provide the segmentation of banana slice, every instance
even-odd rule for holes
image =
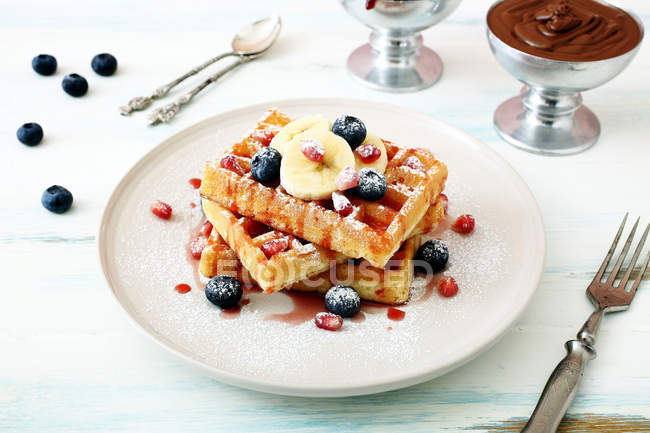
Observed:
[[[359,170],[363,168],[372,168],[383,174],[387,166],[387,154],[385,146],[382,140],[378,137],[369,133],[368,132],[364,142],[360,146],[367,144],[372,144],[380,150],[381,154],[379,158],[371,163],[367,163],[363,162],[357,152],[354,152],[356,163],[356,169]]]
[[[287,145],[281,163],[280,176],[281,184],[287,192],[295,197],[305,200],[320,200],[330,198],[332,193],[337,190],[335,183],[336,178],[341,170],[346,166],[354,166],[355,158],[348,143],[342,138],[325,129],[311,129],[295,136]],[[315,162],[307,158],[300,149],[301,141],[306,138],[314,139],[321,142],[325,150],[323,160],[319,162]]]
[[[269,145],[279,151],[281,155],[284,155],[284,150],[289,142],[297,135],[302,133],[310,129],[330,130],[330,121],[322,115],[311,115],[309,116],[301,117],[285,125],[275,136]]]

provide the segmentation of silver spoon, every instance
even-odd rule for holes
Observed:
[[[231,56],[238,56],[241,60],[227,69],[230,70],[236,66],[260,55],[270,48],[277,38],[281,29],[281,20],[279,16],[275,15],[257,21],[242,28],[234,37],[231,44],[232,51],[219,55],[208,60],[167,84],[159,87],[150,96],[142,96],[131,99],[128,104],[119,108],[121,115],[129,115],[134,111],[144,110],[156,99],[162,98],[174,87],[186,79],[196,74],[212,64],[224,58]],[[215,81],[218,77],[211,81]],[[225,74],[226,70],[221,75]]]

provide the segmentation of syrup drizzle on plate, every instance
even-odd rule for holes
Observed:
[[[324,299],[322,295],[314,293],[307,293],[292,291],[287,291],[283,293],[292,299],[293,305],[293,309],[287,313],[281,313],[268,315],[265,319],[266,320],[283,322],[295,326],[314,319],[317,313],[326,311],[324,303]]]
[[[193,272],[193,278],[197,288],[202,288],[204,284],[201,279],[201,275],[199,271],[199,260],[195,259],[192,255],[191,250],[191,244],[196,238],[199,234],[205,222],[205,219],[201,219],[198,224],[190,229],[189,233],[189,237],[187,243],[185,247],[186,251],[186,259],[188,263],[191,267]]]
[[[184,294],[189,292],[190,290],[191,292],[191,286],[187,284],[183,283],[179,283],[181,284],[177,284],[174,288],[174,290],[181,294]]]
[[[306,322],[312,321],[317,313],[326,311],[322,294],[296,291],[283,291],[282,293],[290,298],[293,305],[292,310],[286,313],[276,313],[265,316],[264,320],[284,322],[292,326],[296,326]],[[390,320],[399,321],[404,319],[405,310],[398,310],[394,306],[367,301],[362,301],[360,311],[354,316],[346,320],[356,323],[364,322],[368,314],[385,314]],[[199,262],[191,254],[190,245],[200,232],[206,220],[202,219],[197,225],[191,228],[186,250],[186,258],[193,271],[194,281],[198,288],[203,286],[199,269]],[[444,276],[440,273],[430,277],[424,293],[417,299],[406,303],[401,308],[419,304],[428,301],[438,286],[439,282]],[[438,238],[453,225],[454,218],[446,215],[434,230],[427,234],[425,238]],[[247,305],[252,301],[248,298],[243,298],[238,306],[229,310],[224,310],[220,313],[220,317],[227,320],[237,319],[241,314],[242,306]],[[186,284],[179,284],[174,288],[180,293],[188,293],[192,288]],[[257,286],[244,286],[244,293],[251,292],[262,292]],[[193,178],[188,181],[195,188],[199,188],[201,180],[197,178]],[[388,331],[393,329],[389,326]]]
[[[192,178],[188,181],[193,188],[196,189],[200,188],[201,184],[201,179],[197,178]]]

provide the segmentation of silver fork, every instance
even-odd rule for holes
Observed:
[[[577,339],[568,341],[565,345],[567,354],[554,370],[548,380],[535,409],[521,433],[550,433],[555,432],[575,396],[587,362],[595,358],[596,354],[594,347],[596,336],[602,316],[607,313],[628,310],[650,261],[650,250],[646,258],[630,288],[626,290],[632,271],[641,253],[650,228],[650,223],[646,228],[636,248],[626,271],[618,285],[614,285],[616,279],[633,240],[639,221],[637,219],[614,265],[605,282],[601,281],[618,244],[628,217],[626,214],[607,254],[596,275],[587,289],[587,296],[596,307],[577,335]]]

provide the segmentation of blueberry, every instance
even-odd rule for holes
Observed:
[[[252,175],[254,179],[262,183],[268,183],[277,179],[280,175],[281,155],[277,150],[271,147],[265,147],[256,152],[252,159],[250,166]]]
[[[385,177],[375,169],[369,168],[364,168],[359,171],[358,185],[354,189],[355,194],[361,198],[368,201],[375,201],[381,199],[385,194],[387,190],[387,182]]]
[[[435,239],[426,242],[419,248],[415,256],[415,260],[423,261],[429,264],[434,273],[443,270],[447,263],[449,258],[449,250],[445,243],[439,240]]]
[[[345,139],[353,150],[361,144],[365,140],[367,132],[365,125],[361,120],[355,117],[347,115],[343,115],[336,119],[332,126],[332,132],[337,135]]]
[[[240,281],[234,277],[225,275],[218,275],[210,279],[205,288],[205,292],[206,296],[209,301],[223,309],[230,309],[236,306],[242,297],[243,291]]]
[[[94,56],[91,62],[91,66],[94,71],[98,74],[102,76],[111,76],[116,71],[117,67],[117,62],[116,58],[112,55],[107,53],[102,53]]]
[[[343,317],[352,317],[360,310],[360,298],[357,292],[352,287],[348,286],[337,285],[329,289],[325,296],[325,305],[328,311]]]
[[[56,58],[52,56],[47,54],[39,54],[32,59],[32,69],[39,74],[47,76],[54,74],[57,68],[57,63]]]
[[[43,137],[43,131],[40,125],[36,123],[25,123],[17,129],[16,135],[19,141],[24,144],[28,146],[34,146],[38,145],[41,141]]]
[[[73,195],[65,188],[58,185],[53,185],[45,190],[42,195],[41,200],[42,205],[48,210],[54,213],[61,214],[69,210],[73,202]]]
[[[65,92],[74,97],[80,97],[86,94],[88,88],[88,84],[85,78],[75,73],[64,76],[62,83],[62,87]]]

